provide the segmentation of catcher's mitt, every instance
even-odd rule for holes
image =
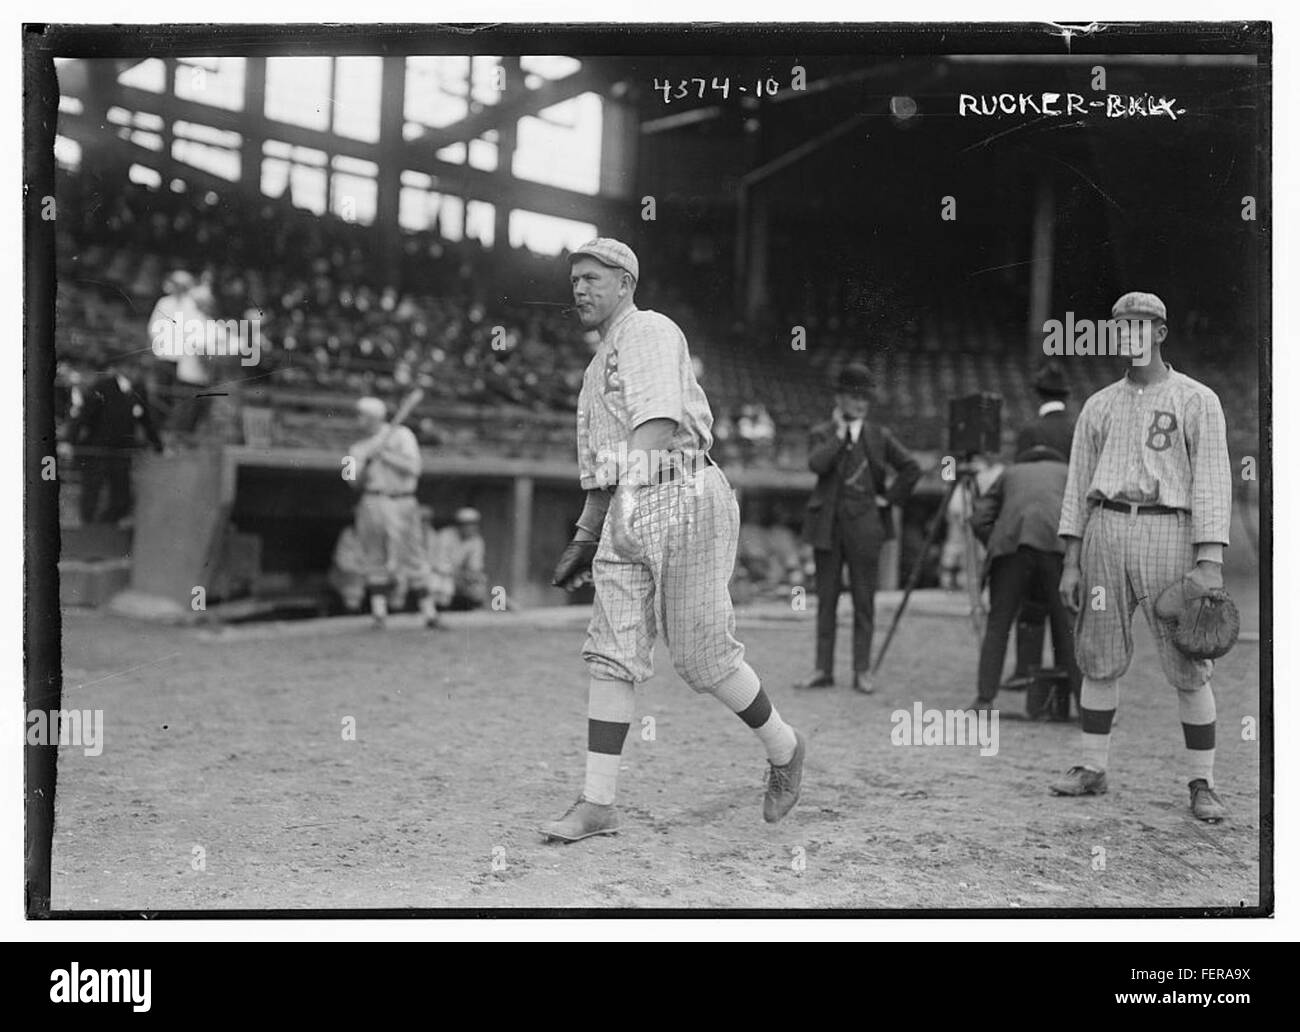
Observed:
[[[1191,659],[1215,659],[1227,653],[1237,641],[1240,629],[1240,617],[1236,605],[1223,588],[1206,588],[1185,577],[1166,588],[1157,599],[1155,608],[1157,616],[1173,626],[1171,638],[1178,649]]]
[[[590,569],[598,547],[598,541],[581,541],[574,539],[567,544],[557,562],[552,580],[554,586],[563,588],[567,591],[573,591],[590,581]]]

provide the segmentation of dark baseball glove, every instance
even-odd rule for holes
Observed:
[[[570,541],[563,551],[557,562],[551,583],[568,591],[572,591],[590,582],[590,571],[598,546],[598,541],[583,541],[574,539]]]
[[[1237,641],[1240,629],[1240,614],[1228,593],[1223,588],[1207,588],[1185,577],[1170,586],[1158,597],[1155,608],[1157,615],[1172,627],[1172,641],[1181,652],[1192,659],[1215,659],[1227,653]]]

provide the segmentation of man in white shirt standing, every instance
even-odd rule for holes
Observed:
[[[210,371],[204,356],[184,347],[187,339],[206,339],[207,315],[201,307],[195,278],[183,269],[171,272],[164,282],[164,295],[157,301],[148,323],[151,347],[158,361],[155,373],[156,386],[168,393],[172,408],[168,422],[171,428],[191,432],[197,427],[201,410],[193,398],[210,383]]]

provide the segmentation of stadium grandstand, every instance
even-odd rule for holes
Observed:
[[[1109,95],[1178,95],[1179,117],[999,118],[957,114],[961,95],[1092,93],[1095,58],[860,57],[332,56],[58,58],[56,416],[65,429],[81,388],[119,355],[151,357],[147,321],[170,273],[185,269],[210,290],[213,318],[258,320],[263,350],[255,367],[220,359],[199,436],[174,431],[152,477],[175,477],[178,461],[217,471],[194,497],[217,515],[193,546],[202,556],[244,554],[249,568],[225,587],[227,599],[313,591],[351,506],[337,456],[356,435],[351,406],[361,393],[395,402],[417,385],[425,397],[408,421],[427,453],[421,493],[442,520],[469,503],[483,511],[491,581],[526,603],[563,601],[545,579],[575,511],[574,408],[591,345],[568,312],[567,251],[598,233],[628,240],[642,260],[637,303],[667,313],[684,328],[721,430],[715,454],[741,493],[747,523],[795,526],[807,486],[805,431],[828,414],[832,375],[851,359],[869,364],[879,384],[875,415],[923,457],[928,472],[892,566],[895,581],[935,509],[950,400],[981,390],[1000,394],[1006,438],[1036,411],[1032,380],[1042,354],[1043,322],[1068,312],[1105,319],[1112,300],[1128,288],[1158,291],[1170,308],[1170,362],[1215,387],[1224,401],[1234,462],[1257,453],[1262,277],[1240,199],[1259,190],[1258,126],[1237,116],[1232,97],[1254,71],[1247,58],[1107,57]],[[1067,362],[1073,406],[1118,375],[1112,361]],[[184,600],[190,578],[158,576],[154,593]],[[134,589],[146,590],[141,564],[145,512],[135,520]],[[182,393],[161,384],[152,396],[164,419]]]

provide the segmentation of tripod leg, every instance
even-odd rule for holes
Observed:
[[[987,608],[984,603],[980,579],[979,545],[968,519],[963,519],[963,527],[965,542],[965,560],[967,587],[972,623],[977,639],[982,641],[987,623]],[[964,479],[963,485],[964,501],[963,508],[964,516],[969,517],[974,511],[975,484],[972,479]]]
[[[946,524],[946,512],[960,481],[956,479],[950,483],[932,523],[924,543],[911,568],[905,587],[904,594],[897,609],[885,638],[881,645],[875,661],[871,667],[872,675],[878,672],[904,612],[911,595],[919,581],[921,573],[930,550],[937,540],[940,529]]]

